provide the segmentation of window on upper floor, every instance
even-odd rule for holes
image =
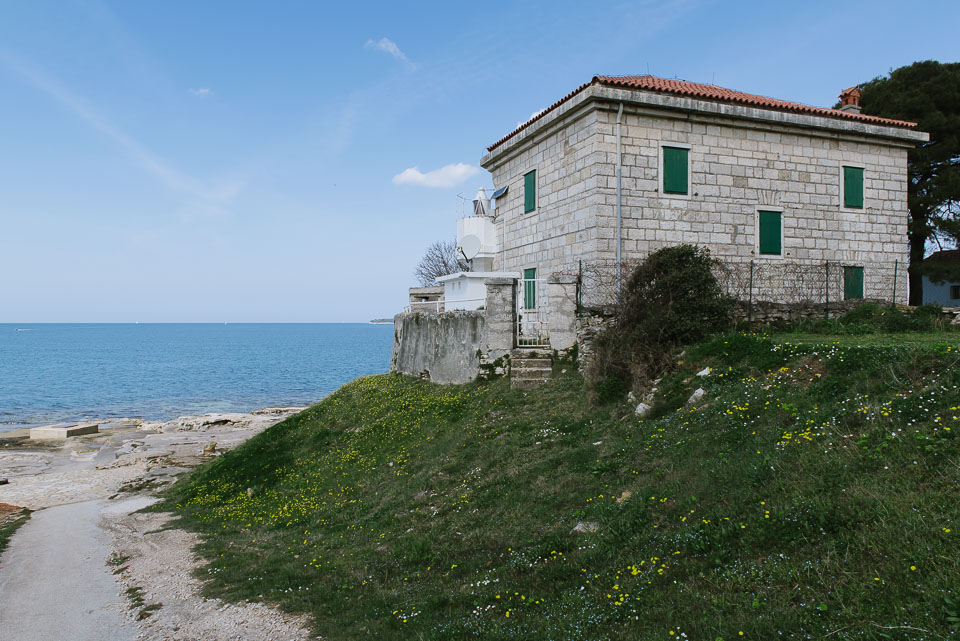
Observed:
[[[864,170],[862,167],[848,166],[844,166],[842,179],[843,185],[843,193],[842,197],[843,207],[854,209],[862,209],[864,205]]]
[[[689,149],[664,145],[662,149],[662,158],[661,162],[662,174],[662,189],[664,194],[681,195],[689,195]]]
[[[536,170],[532,170],[524,175],[524,212],[527,213],[534,211],[536,208]]]
[[[682,147],[671,147],[663,146],[663,161],[661,165],[663,169],[663,193],[686,195],[690,193],[690,150]]]
[[[758,253],[762,256],[778,256],[782,255],[782,212],[778,211],[758,211],[757,229],[758,241]]]

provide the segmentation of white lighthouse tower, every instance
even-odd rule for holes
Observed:
[[[444,309],[449,310],[475,310],[484,306],[486,298],[486,287],[484,283],[485,279],[498,277],[519,278],[519,273],[493,271],[498,247],[496,231],[490,201],[484,189],[480,187],[473,202],[472,215],[461,218],[457,223],[457,250],[470,265],[470,271],[462,272],[441,277],[436,280],[444,286]]]

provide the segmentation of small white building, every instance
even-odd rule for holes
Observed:
[[[485,281],[490,278],[519,278],[519,273],[493,271],[493,265],[499,249],[490,200],[486,196],[485,190],[480,188],[473,202],[473,215],[460,218],[457,225],[457,250],[470,265],[470,270],[436,278],[444,289],[444,307],[445,311],[462,310],[477,310],[484,307],[486,298],[486,288]]]

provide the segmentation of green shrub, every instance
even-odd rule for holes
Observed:
[[[692,344],[730,326],[731,300],[725,297],[711,270],[713,262],[707,249],[686,245],[662,249],[649,255],[628,278],[621,296],[615,323],[596,338],[595,357],[588,373],[597,400],[600,395],[599,384],[611,377],[623,382],[625,389],[655,378],[667,368],[671,354],[678,346]]]
[[[607,376],[597,382],[595,386],[595,399],[598,404],[604,404],[615,401],[621,400],[627,392],[627,388],[625,383],[622,379],[615,376]]]

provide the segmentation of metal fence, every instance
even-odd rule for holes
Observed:
[[[752,308],[753,304],[770,303],[795,306],[823,305],[825,315],[831,306],[851,298],[870,298],[891,301],[897,301],[897,281],[905,276],[898,262],[886,264],[849,265],[836,261],[752,260],[714,259],[712,271],[724,294]],[[578,274],[578,302],[581,307],[603,307],[616,306],[631,274],[641,261],[637,259],[622,262],[618,277],[616,261],[580,262],[572,271]]]
[[[757,261],[735,262],[715,261],[713,271],[718,283],[726,295],[742,302],[770,302],[795,305],[810,304],[827,304],[844,299],[843,266],[837,262],[827,261],[820,263],[803,263],[792,261]]]

